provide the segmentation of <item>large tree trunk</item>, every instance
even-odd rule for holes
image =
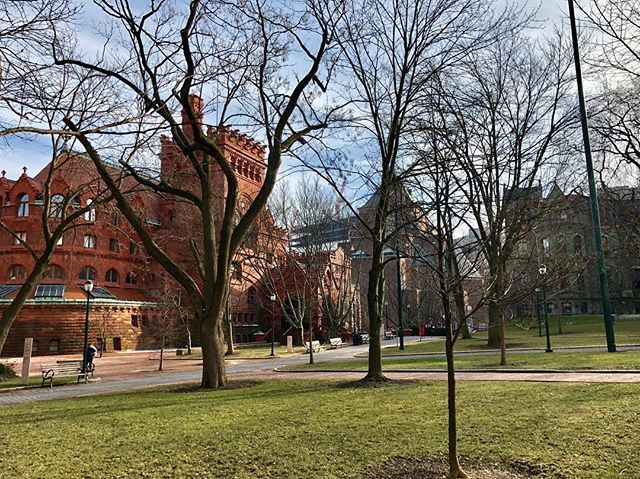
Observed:
[[[472,335],[469,329],[466,316],[462,321],[461,328],[461,335],[462,339],[472,339]]]
[[[227,385],[227,379],[224,359],[225,353],[225,345],[224,334],[222,326],[224,310],[217,317],[212,314],[202,317],[201,324],[201,336],[203,364],[201,388],[215,388]]]
[[[488,305],[488,316],[489,320],[488,329],[488,339],[487,346],[491,348],[500,348],[502,341],[502,328],[499,305],[494,301],[490,301]]]

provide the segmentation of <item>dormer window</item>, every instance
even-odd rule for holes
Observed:
[[[18,200],[18,211],[17,216],[20,217],[25,217],[29,216],[29,198],[28,194],[24,193],[19,195]]]

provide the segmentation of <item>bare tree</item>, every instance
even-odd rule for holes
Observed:
[[[175,291],[175,287],[170,281],[166,281],[161,284],[159,289],[152,291],[152,296],[156,305],[154,309],[155,314],[146,327],[145,333],[154,341],[154,347],[160,348],[160,353],[158,370],[163,371],[165,349],[173,344],[177,341],[183,340],[184,336],[183,322],[181,316],[181,312],[178,300]]]
[[[568,133],[576,120],[569,102],[571,76],[568,71],[572,60],[559,36],[554,44],[533,45],[523,37],[517,35],[467,57],[453,79],[444,80],[440,83],[445,92],[439,101],[444,108],[438,108],[450,134],[442,137],[450,154],[457,161],[457,173],[454,178],[471,208],[465,223],[477,237],[477,246],[484,259],[491,288],[491,299],[488,304],[489,316],[489,346],[500,347],[502,351],[502,364],[506,363],[504,335],[504,308],[515,281],[509,274],[509,265],[533,221],[542,192],[537,186],[539,181],[559,180],[559,172],[567,173],[567,145],[571,145]]]
[[[113,310],[107,306],[95,310],[94,315],[94,322],[96,323],[100,341],[100,345],[98,353],[100,358],[102,357],[103,353],[106,349],[106,341],[110,334],[112,334],[114,317]]]
[[[417,201],[430,218],[429,228],[422,228],[422,238],[417,230],[411,237],[420,238],[421,242],[415,245],[430,243],[430,248],[413,248],[415,252],[414,261],[418,261],[428,273],[431,280],[423,284],[435,293],[444,322],[445,332],[445,352],[447,365],[448,447],[449,479],[465,478],[469,477],[460,467],[457,449],[457,431],[456,385],[454,355],[454,346],[469,318],[486,303],[491,287],[484,288],[473,305],[466,303],[464,292],[470,278],[475,275],[482,262],[481,255],[465,256],[459,242],[454,239],[454,233],[464,226],[472,207],[466,200],[463,186],[457,180],[459,166],[455,156],[449,154],[449,146],[446,140],[451,134],[446,123],[425,119],[422,127],[425,141],[421,143],[419,166],[415,171],[417,175],[408,182]],[[467,261],[460,261],[463,256]],[[432,115],[431,120],[438,116]]]
[[[333,32],[321,19],[328,16],[323,4],[310,1],[279,12],[263,3],[209,3],[192,0],[186,9],[167,1],[154,2],[144,10],[126,1],[115,3],[98,0],[105,48],[96,59],[77,49],[68,31],[53,27],[55,39],[50,61],[81,79],[98,79],[97,88],[91,90],[92,105],[66,113],[62,126],[81,143],[148,253],[182,286],[203,340],[203,388],[225,385],[223,322],[232,259],[271,194],[283,155],[309,142],[312,136],[322,130],[332,112],[329,108],[316,108],[332,69],[326,62]],[[120,181],[112,176],[106,161],[116,162],[137,182],[193,214],[193,223],[198,225],[199,236],[186,241],[182,252],[190,251],[190,265],[175,258],[169,246],[156,241],[150,226],[122,192]],[[242,170],[220,143],[237,134],[227,127],[234,122],[266,142],[266,164],[260,157],[250,169]],[[163,144],[178,160],[172,172],[158,172],[157,166],[147,160],[156,157],[158,132],[170,133],[170,139]],[[249,175],[260,183],[245,205],[241,205],[239,174]],[[213,97],[209,104],[217,112],[217,126],[207,128],[203,123],[205,104],[193,95]],[[79,95],[88,84],[85,80],[66,95]],[[296,56],[296,66],[286,65],[288,56]],[[174,117],[175,108],[182,109],[182,116]],[[253,153],[259,155],[259,147],[252,145]],[[285,65],[288,73],[280,74]]]
[[[352,135],[349,139],[350,156],[362,157],[362,161],[345,162],[337,155],[320,155],[317,163],[307,165],[320,172],[342,197],[356,218],[363,233],[370,241],[371,268],[368,279],[367,306],[370,338],[368,372],[364,380],[383,381],[380,338],[383,306],[385,250],[399,224],[393,225],[392,195],[411,168],[411,135],[416,128],[427,86],[434,76],[458,62],[473,51],[497,40],[504,32],[504,24],[509,23],[510,32],[519,27],[511,21],[512,11],[505,11],[495,14],[487,2],[473,0],[399,1],[376,0],[339,3],[342,13],[335,22],[342,33],[337,39],[342,55],[342,64],[347,77],[342,94],[351,102]],[[342,192],[342,179],[348,174],[356,178],[351,182],[373,198],[365,214],[357,210],[358,200],[349,202],[346,194]]]

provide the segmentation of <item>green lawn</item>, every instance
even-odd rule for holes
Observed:
[[[271,350],[271,345],[264,346],[243,347],[236,347],[233,356],[227,356],[227,359],[260,358],[265,358],[270,356]],[[191,355],[186,355],[186,351],[181,357],[174,354],[169,354],[164,358],[171,360],[179,360],[183,359],[185,360],[202,359],[201,347],[193,347]],[[293,353],[288,353],[286,346],[280,346],[276,344],[274,350],[274,351],[277,356],[289,356],[299,354],[305,352],[305,348],[301,346],[297,346],[293,348]]]
[[[497,353],[478,355],[459,355],[455,357],[455,365],[457,369],[558,369],[562,370],[579,369],[611,369],[640,370],[640,351],[630,351],[626,352],[609,353],[581,352],[576,353],[566,352],[542,353],[512,353],[507,355],[508,363],[507,367],[499,367],[500,357]],[[383,357],[383,369],[446,369],[446,361],[444,357],[420,356],[416,357]],[[367,359],[361,360],[317,362],[313,365],[299,365],[284,367],[283,370],[367,370]]]
[[[115,478],[134,477],[157,478],[358,478],[365,467],[380,463],[390,456],[444,456],[446,449],[445,383],[411,383],[379,388],[340,387],[336,382],[273,380],[251,387],[210,392],[173,392],[169,389],[0,407],[0,449],[0,478]],[[640,386],[608,384],[468,383],[459,384],[460,453],[473,459],[540,466],[547,473],[536,477],[561,477],[557,471],[564,470],[566,478],[597,479],[636,477],[640,464],[640,416],[637,405]]]
[[[602,316],[565,316],[563,317],[551,317],[549,321],[552,347],[591,346],[606,346],[606,341]],[[507,325],[507,348],[545,348],[546,342],[543,329],[543,336],[539,338],[537,326],[526,330],[511,323]],[[615,325],[616,343],[620,345],[629,344],[640,344],[640,319],[634,319],[618,318]],[[444,340],[426,341],[406,345],[404,353],[433,352],[444,352]],[[457,351],[486,349],[487,332],[477,332],[471,340],[457,340],[455,347]],[[382,352],[386,355],[401,354],[397,347],[387,348]],[[558,335],[558,320],[562,321],[563,335]]]

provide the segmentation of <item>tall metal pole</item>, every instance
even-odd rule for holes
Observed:
[[[397,293],[398,328],[399,348],[400,350],[404,350],[404,333],[403,316],[402,293],[401,267],[400,260],[399,240],[398,217],[398,211],[397,190],[399,186],[397,186],[394,195],[396,200],[394,205],[395,213],[394,211],[395,221],[395,233],[396,267]]]
[[[602,305],[608,352],[616,352],[614,329],[609,290],[607,282],[605,260],[602,247],[601,228],[597,194],[594,176],[585,104],[583,87],[574,8],[573,0],[568,0],[574,56],[581,120],[589,187],[591,208],[596,250],[598,261],[598,272],[602,301]]]
[[[275,356],[274,348],[275,334],[275,326],[274,307],[275,299],[272,294],[271,298],[271,302],[272,306],[271,311],[272,318],[271,339],[271,351],[270,356]]]
[[[542,338],[542,326],[540,314],[540,289],[536,287],[536,312],[538,327],[538,336]]]
[[[88,344],[88,335],[89,315],[90,295],[90,291],[86,290],[87,299],[86,304],[86,310],[84,326],[84,330],[83,353],[83,363],[82,372],[85,373],[87,372],[87,364],[88,358],[87,354]]]
[[[543,298],[543,302],[544,320],[545,324],[546,342],[546,348],[545,352],[549,353],[553,352],[550,341],[550,336],[548,320],[547,304],[546,295],[546,282],[542,284]]]

